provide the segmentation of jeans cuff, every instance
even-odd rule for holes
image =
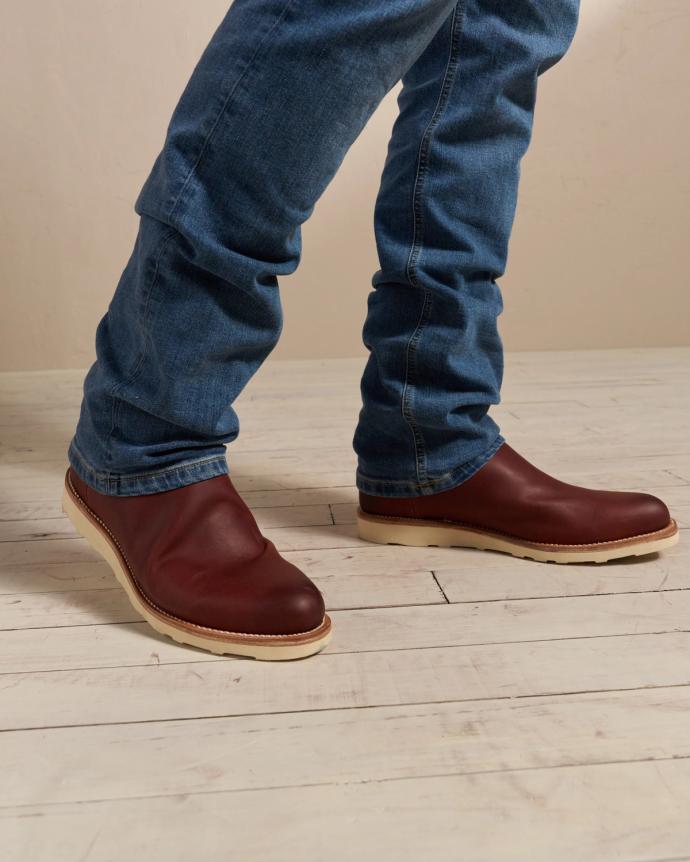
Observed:
[[[229,473],[225,455],[215,455],[184,462],[171,467],[146,473],[120,475],[112,473],[98,471],[91,467],[72,441],[69,448],[68,457],[70,466],[83,481],[97,492],[112,496],[138,496],[158,493],[175,489]]]
[[[358,470],[356,476],[357,489],[369,495],[396,498],[431,495],[457,487],[481,469],[505,442],[504,438],[499,434],[488,448],[472,459],[437,477],[421,482],[414,480],[395,480],[375,479],[365,476]]]

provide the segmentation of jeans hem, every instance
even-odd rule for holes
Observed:
[[[374,496],[397,498],[431,495],[457,487],[481,469],[505,442],[504,438],[499,434],[488,448],[477,456],[438,477],[431,478],[427,481],[374,479],[366,476],[358,470],[356,476],[356,484],[359,491]]]
[[[116,474],[95,470],[80,453],[73,441],[69,446],[68,457],[70,466],[85,483],[99,493],[111,496],[136,496],[153,494],[171,490],[219,476],[228,474],[228,466],[224,455],[215,455],[189,461],[167,468],[146,473],[132,474]]]

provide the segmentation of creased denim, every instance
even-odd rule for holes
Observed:
[[[96,335],[97,359],[86,378],[80,419],[68,456],[75,471],[102,493],[129,495],[167,490],[226,472],[225,447],[240,431],[232,403],[277,341],[283,324],[277,279],[298,267],[301,247],[300,230],[350,147],[385,94],[402,78],[403,88],[375,212],[375,228],[380,267],[373,280],[363,338],[371,353],[362,380],[363,406],[353,442],[358,456],[357,485],[368,493],[395,496],[425,494],[449,488],[472,475],[503,442],[487,409],[499,399],[502,372],[502,348],[496,322],[502,306],[496,279],[504,272],[517,194],[520,161],[530,140],[538,75],[564,55],[577,25],[577,0],[465,0],[459,3],[435,0],[236,0],[207,47],[173,115],[163,148],[137,200],[140,227],[134,250]]]

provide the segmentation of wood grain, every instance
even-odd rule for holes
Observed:
[[[268,537],[322,588],[335,623],[335,637],[326,652],[307,661],[276,665],[212,656],[162,639],[134,614],[109,571],[64,519],[59,504],[67,447],[79,411],[82,371],[0,374],[0,837],[3,859],[108,862],[116,858],[189,859],[277,862],[439,860],[447,862],[690,862],[690,437],[690,352],[689,348],[517,354],[509,358],[502,402],[494,414],[514,448],[564,480],[592,487],[645,490],[665,498],[682,529],[681,544],[666,554],[601,566],[552,566],[469,550],[373,546],[360,541],[355,530],[354,456],[350,444],[359,406],[360,360],[268,362],[238,402],[244,432],[229,453],[230,474]]]

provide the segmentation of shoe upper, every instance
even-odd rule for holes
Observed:
[[[244,634],[286,635],[307,632],[319,626],[324,619],[324,604],[320,592],[304,573],[280,556],[274,545],[262,535],[249,509],[236,492],[229,477],[224,475],[169,491],[154,494],[128,497],[103,495],[89,487],[70,468],[67,480],[91,513],[97,517],[115,541],[139,590],[150,603],[171,616],[199,626]]]
[[[410,498],[386,498],[360,493],[360,506],[363,512],[375,515],[443,521],[494,532],[536,543],[567,545],[591,544],[628,538],[661,530],[669,525],[671,518],[666,505],[656,497],[645,493],[593,490],[562,482],[541,471],[504,443],[483,467],[459,486],[443,492]]]

